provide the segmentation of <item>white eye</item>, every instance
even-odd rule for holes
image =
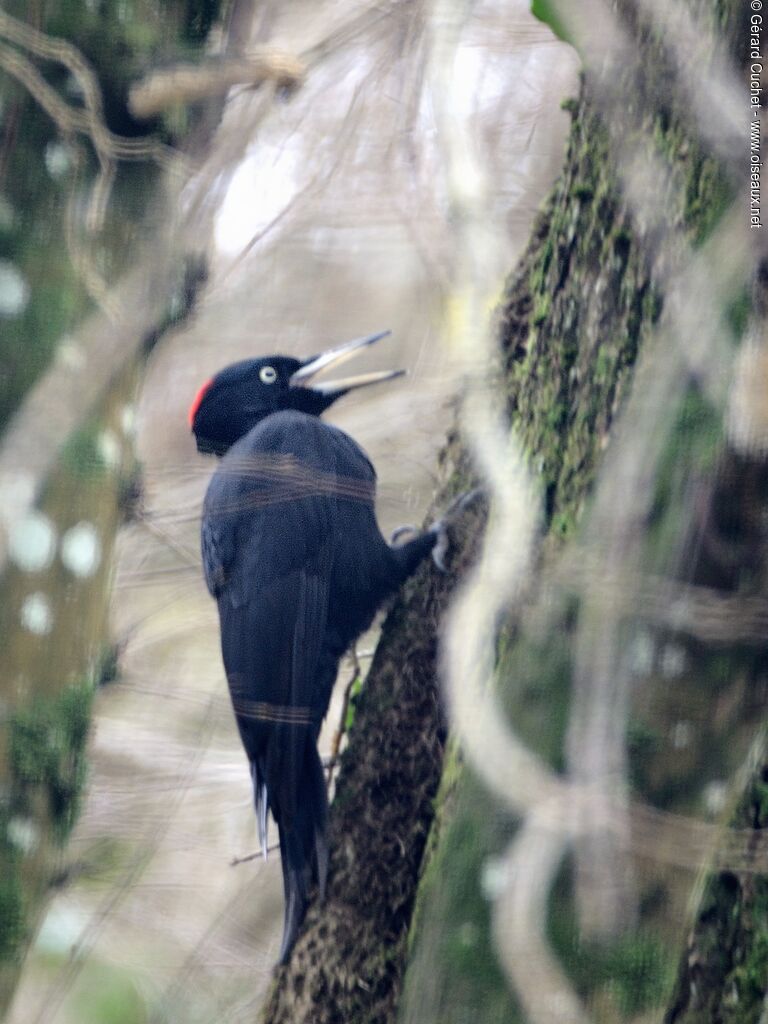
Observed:
[[[277,371],[271,366],[265,366],[260,369],[259,374],[260,379],[263,383],[268,384],[274,383],[277,378]]]

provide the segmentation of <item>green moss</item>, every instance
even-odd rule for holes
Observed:
[[[450,736],[447,741],[440,781],[440,785],[432,803],[433,819],[423,858],[423,874],[417,892],[408,935],[409,950],[413,945],[414,941],[420,930],[422,921],[421,915],[438,881],[436,873],[438,842],[442,832],[442,825],[453,817],[459,784],[464,777],[464,763],[457,742]]]
[[[0,964],[18,962],[27,933],[23,887],[19,867],[19,855],[11,843],[7,832],[8,818],[6,814],[0,813]]]
[[[673,513],[678,517],[686,481],[694,472],[704,476],[713,468],[722,444],[722,422],[718,412],[695,385],[691,385],[682,399],[659,466],[654,504],[654,515],[658,515],[674,506]]]
[[[576,523],[573,515],[568,512],[563,512],[559,511],[554,513],[551,523],[550,530],[551,535],[563,541],[574,535],[576,527]]]
[[[536,303],[532,317],[532,322],[536,325],[543,323],[548,316],[551,304],[551,299],[547,294],[537,295]]]
[[[649,552],[652,563],[657,566],[668,565],[675,556],[682,541],[682,528],[687,519],[682,513],[690,499],[691,488],[697,479],[702,479],[712,473],[722,449],[723,441],[723,428],[720,414],[693,383],[685,393],[678,409],[659,463],[649,524]]]
[[[56,217],[57,204],[62,207],[66,200],[64,192],[57,185],[49,181],[44,183],[47,194],[45,202],[29,197],[15,196],[15,202],[21,207],[18,214],[19,234],[5,239],[0,248],[0,256],[14,264],[30,288],[28,305],[19,316],[4,319],[0,340],[0,361],[4,370],[0,375],[0,429],[19,406],[25,393],[47,365],[55,351],[59,338],[71,329],[88,308],[88,301],[71,265]],[[25,205],[32,201],[39,216],[49,218],[52,226],[44,243],[35,238],[30,209]],[[37,174],[26,163],[16,171],[24,176]],[[27,161],[43,163],[39,157],[32,158],[28,152]]]
[[[21,870],[21,853],[13,839],[9,827],[11,820],[10,808],[6,802],[0,802],[0,966],[20,963],[22,950],[27,937],[26,908]]]
[[[38,698],[33,705],[12,714],[9,726],[8,753],[12,805],[17,809],[26,809],[36,791],[46,796],[56,839],[62,843],[69,834],[78,814],[85,777],[85,745],[88,731],[94,686],[88,682],[68,687],[57,698]]]
[[[691,168],[686,180],[685,201],[683,213],[685,224],[691,229],[694,244],[699,245],[711,234],[735,198],[735,190],[724,174],[722,166],[713,157],[699,153],[691,162]]]
[[[346,731],[350,730],[354,722],[358,699],[363,687],[363,682],[362,675],[358,672],[350,687],[349,698],[349,702],[345,719],[344,727]]]
[[[768,980],[766,973],[768,962],[768,883],[758,878],[746,917],[747,929],[743,932],[744,944],[738,951],[737,962],[730,973],[729,980],[732,991],[724,1009],[723,1021],[727,1024],[738,1024],[759,1019],[763,1011]]]
[[[572,40],[556,10],[548,0],[532,0],[531,9],[532,14],[541,21],[548,25],[556,37],[566,42],[573,44]]]
[[[438,1020],[443,1024],[475,1024],[481,1006],[483,1024],[506,1024],[520,1017],[494,953],[490,930],[490,909],[481,887],[482,875],[512,835],[512,822],[499,814],[483,785],[468,771],[463,773],[458,789],[452,795],[453,808],[435,856],[431,858],[420,889],[420,899],[429,901],[429,913],[415,917],[413,949],[416,957],[416,969],[410,971],[400,1019],[403,1024],[419,1024],[423,1019]],[[441,964],[440,984],[435,988],[430,964]],[[435,906],[439,909],[439,925],[436,929]]]
[[[563,742],[569,714],[571,685],[570,652],[570,637],[563,631],[556,637],[548,637],[546,642],[537,643],[524,635],[508,646],[499,659],[497,671],[503,705],[519,737],[534,748],[551,766],[559,770],[563,765]]]
[[[75,431],[67,441],[62,450],[61,458],[63,466],[71,473],[82,479],[96,479],[102,476],[108,467],[99,449],[98,440],[100,425],[97,420],[92,419]]]
[[[574,186],[572,190],[572,195],[577,199],[583,202],[587,202],[594,197],[594,193],[593,189],[589,184],[581,183]]]
[[[646,323],[643,306],[650,288],[641,255],[632,244],[631,226],[621,212],[612,179],[608,136],[598,117],[584,113],[574,122],[569,148],[569,172],[552,198],[545,217],[537,225],[535,240],[529,256],[529,270],[515,280],[513,311],[531,312],[520,319],[510,318],[504,345],[522,355],[510,364],[509,392],[515,424],[544,487],[546,516],[558,515],[556,530],[562,536],[569,534],[577,521],[616,405],[616,398],[633,363]],[[596,323],[612,323],[611,333],[586,339]],[[597,294],[593,287],[596,275],[600,275],[602,288]],[[527,289],[528,300],[519,299]]]
[[[30,933],[29,914],[33,914],[34,899],[24,889],[25,854],[34,852],[40,839],[29,851],[20,847],[11,834],[13,816],[29,816],[32,821],[37,819],[35,812],[38,798],[45,799],[50,815],[52,839],[60,845],[69,834],[78,814],[85,775],[85,746],[90,718],[93,687],[89,682],[68,687],[56,698],[41,698],[11,716],[8,725],[8,804],[0,808],[0,964],[14,964],[19,962]]]
[[[761,778],[753,780],[751,800],[755,811],[755,816],[758,821],[768,821],[768,779]]]
[[[745,285],[741,291],[726,307],[726,318],[731,328],[734,340],[740,340],[746,331],[747,325],[752,309],[751,287]]]
[[[675,993],[676,1024],[707,1024],[715,1020],[725,1024],[752,1024],[762,1018],[768,987],[766,968],[768,961],[768,879],[759,874],[736,875],[730,872],[722,872],[708,878],[690,934],[688,955],[681,968]],[[766,798],[768,766],[759,765],[738,804],[730,823],[736,828],[763,829],[768,825],[768,802]],[[695,973],[693,980],[689,972],[689,964]]]
[[[548,927],[550,940],[581,997],[587,1001],[596,999],[613,1006],[626,1020],[663,1004],[673,983],[675,959],[670,950],[648,929],[641,927],[606,944],[580,941],[571,900],[572,880],[570,865],[566,865],[560,874],[551,894]]]
[[[586,92],[565,105],[573,117],[565,170],[537,224],[527,253],[509,285],[502,337],[510,415],[542,488],[549,541],[572,536],[577,529],[638,352],[662,314],[661,290],[653,280],[645,236],[636,230],[618,187],[609,137]],[[486,959],[493,960],[479,878],[498,838],[498,808],[480,791],[470,797],[448,802],[419,901],[420,917],[406,987],[406,1023],[495,1019],[498,977],[485,975]],[[679,955],[651,930],[662,918],[672,883],[656,879],[641,892],[639,929],[607,948],[578,942],[569,881],[560,882],[553,896],[551,927],[555,944],[580,993],[616,1020],[648,1013],[666,1001]],[[695,136],[689,109],[673,100],[677,91],[665,44],[639,31],[637,41],[643,51],[641,80],[628,96],[630,119],[637,113],[647,128],[629,141],[653,146],[669,172],[668,196],[675,230],[697,245],[711,234],[733,192],[724,171]],[[569,618],[563,613],[540,643],[513,631],[502,631],[498,649],[499,688],[516,734],[556,769],[561,768],[571,686]],[[722,441],[721,417],[694,386],[671,412],[669,442],[662,458],[653,511],[647,569],[670,568],[670,553],[679,554],[685,507],[690,508],[692,492],[718,465]],[[643,799],[665,804],[699,799],[704,782],[725,776],[739,756],[739,746],[712,722],[699,745],[712,762],[704,767],[694,752],[678,774],[670,770],[669,723],[688,717],[683,711],[656,718],[645,708],[633,712],[628,738],[632,783]],[[736,985],[755,994],[761,947],[755,942],[755,956],[742,959]],[[733,303],[734,333],[742,333],[750,310],[746,293]],[[703,671],[687,697],[709,700],[710,677]],[[420,1002],[415,990],[431,985],[434,1003]],[[645,699],[661,705],[660,692],[648,681]],[[732,686],[733,659],[718,669]],[[533,12],[549,22],[548,4],[540,4]],[[444,954],[451,968],[432,977]],[[467,979],[473,970],[484,980],[473,989]],[[684,686],[662,686],[672,698]],[[505,1020],[517,1019],[509,1001]],[[476,1000],[469,1015],[468,996]]]

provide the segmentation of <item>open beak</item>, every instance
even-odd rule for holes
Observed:
[[[337,395],[347,391],[388,380],[405,374],[406,370],[376,371],[334,380],[317,382],[314,379],[318,373],[330,367],[337,367],[353,356],[360,350],[364,349],[389,335],[391,331],[387,330],[351,341],[307,360],[291,377],[289,381],[291,387],[303,387],[324,395]]]

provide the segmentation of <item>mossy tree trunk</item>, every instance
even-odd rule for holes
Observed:
[[[489,899],[498,883],[495,859],[517,828],[452,749],[446,760],[435,671],[436,630],[451,589],[426,570],[408,588],[389,616],[355,721],[332,813],[331,893],[325,907],[313,907],[290,964],[279,972],[263,1018],[266,1022],[505,1022],[522,1018],[496,958],[491,936]],[[563,174],[534,229],[530,245],[506,290],[500,337],[510,415],[541,482],[546,526],[540,564],[544,576],[568,541],[577,537],[639,355],[660,326],[666,281],[657,275],[659,236],[638,223],[623,195],[599,77],[587,73],[581,95],[571,105],[573,123]],[[754,743],[768,708],[765,640],[758,627],[715,625],[703,615],[673,622],[663,601],[651,601],[623,627],[632,678],[626,749],[632,799],[654,809],[726,824],[735,805],[734,824],[749,830],[763,826],[764,767]],[[673,863],[638,839],[632,858],[635,927],[606,945],[581,935],[571,863],[566,864],[551,893],[548,935],[576,990],[597,1020],[624,1020],[669,1008],[668,1020],[758,1020],[767,984],[759,965],[768,938],[762,882],[755,880],[748,852],[736,858],[740,867],[711,879],[686,951],[688,908],[700,860],[687,850]],[[659,461],[642,542],[642,567],[677,592],[722,602],[765,598],[768,545],[765,528],[768,472],[764,459],[734,453],[718,409],[692,375],[677,397],[666,446]],[[669,238],[680,254],[705,244],[742,183],[714,156],[696,130],[669,43],[639,19],[633,2],[614,5],[642,58],[639,75],[620,80],[633,141],[652,148],[671,173]],[[502,631],[498,659],[498,686],[514,730],[557,771],[565,769],[579,594],[576,587],[543,634],[530,634],[512,622]],[[726,42],[742,67],[749,11],[742,4],[702,0],[690,12]],[[726,311],[735,340],[762,318],[761,284],[747,282]],[[468,485],[472,473],[459,439],[450,439],[443,466],[454,490]],[[746,786],[742,768],[749,751],[757,767]],[[458,565],[468,562],[470,529]]]

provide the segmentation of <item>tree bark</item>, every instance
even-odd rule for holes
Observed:
[[[564,868],[552,890],[546,932],[579,997],[600,1019],[623,1020],[670,1005],[668,1020],[743,1019],[693,1014],[695,1007],[724,1006],[735,987],[752,1008],[762,1005],[766,983],[756,966],[767,935],[762,893],[746,848],[728,847],[741,868],[713,878],[689,942],[692,950],[719,943],[716,954],[684,960],[682,926],[700,859],[699,851],[661,852],[660,831],[642,835],[643,822],[671,812],[722,822],[728,793],[742,793],[735,822],[748,830],[762,826],[763,762],[758,758],[746,790],[744,762],[768,707],[764,683],[765,644],[755,630],[709,628],[698,606],[764,605],[768,543],[758,524],[766,509],[768,471],[763,457],[735,453],[702,378],[689,370],[673,404],[642,524],[638,613],[618,608],[619,656],[634,658],[618,762],[628,764],[630,797],[645,810],[628,820],[630,850],[609,847],[606,864],[619,852],[634,881],[617,896],[633,901],[609,945],[583,932],[579,915],[601,880]],[[446,760],[435,671],[439,616],[451,594],[444,582],[425,571],[411,583],[389,616],[353,729],[332,811],[332,867],[327,905],[313,906],[290,963],[278,973],[264,1022],[505,1022],[522,1018],[493,949],[489,902],[499,885],[496,860],[517,827],[452,752]],[[691,118],[680,56],[629,0],[616,4],[621,26],[640,55],[640,69],[613,82],[627,113],[626,143],[653,146],[671,175],[665,199],[673,213],[665,226],[643,222],[621,183],[615,128],[600,73],[588,71],[581,96],[571,104],[573,122],[565,168],[505,293],[500,339],[510,416],[540,477],[546,510],[540,586],[562,571],[561,546],[578,535],[640,355],[660,328],[667,277],[711,237],[741,183]],[[572,578],[560,587],[554,613],[534,594],[523,619],[502,630],[498,658],[500,694],[517,733],[558,771],[567,765],[565,745],[582,589]],[[687,12],[726,41],[740,69],[748,31],[745,5],[703,0]],[[762,303],[745,284],[726,312],[734,335],[741,336],[751,310],[753,330],[762,330]],[[472,474],[459,441],[453,437],[443,465],[460,485]],[[664,589],[694,595],[687,615],[664,598]],[[727,959],[730,969],[700,969],[713,958]],[[655,580],[663,582],[658,600],[646,601]],[[577,742],[571,750],[571,770],[579,762]],[[677,982],[670,967],[683,958]]]

